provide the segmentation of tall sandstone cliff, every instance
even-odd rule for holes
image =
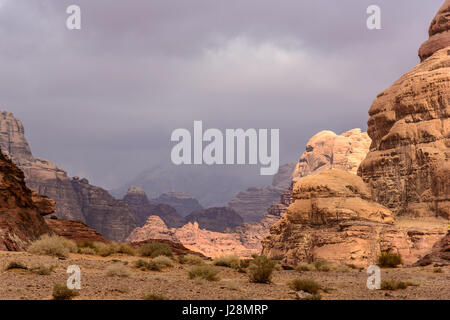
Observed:
[[[0,250],[23,250],[31,241],[35,240],[44,234],[52,234],[52,231],[45,221],[43,216],[54,212],[54,202],[49,198],[37,195],[25,185],[23,172],[7,157],[0,151]]]
[[[423,62],[397,80],[393,85],[378,96],[369,110],[368,133],[372,140],[370,151],[357,172],[370,187],[374,200],[385,205],[398,215],[419,216],[439,216],[449,219],[450,215],[450,90],[450,24],[448,19],[450,12],[450,0],[446,2],[434,20],[430,29],[430,38],[421,49],[421,55]]]
[[[58,218],[72,220],[79,220],[86,223],[97,231],[102,233],[107,238],[111,240],[123,240],[137,226],[135,218],[125,203],[112,197],[106,190],[90,185],[86,179],[70,179],[65,171],[50,161],[33,157],[31,150],[25,138],[24,128],[20,120],[15,118],[11,112],[3,111],[0,115],[0,147],[23,172],[27,186],[38,193],[45,195],[56,201],[56,209],[55,213]]]

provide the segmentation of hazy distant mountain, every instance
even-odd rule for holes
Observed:
[[[247,189],[250,186],[262,186],[270,184],[272,176],[259,176],[259,168],[247,166],[201,166],[187,165],[177,166],[172,164],[164,166],[158,166],[143,172],[132,180],[117,189],[111,190],[111,193],[118,198],[122,198],[126,193],[130,186],[137,186],[142,188],[150,198],[156,198],[161,194],[168,191],[173,191],[184,192],[191,195],[199,201],[204,208],[210,207],[225,206],[239,191]]]

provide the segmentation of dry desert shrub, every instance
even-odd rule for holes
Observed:
[[[129,277],[131,273],[128,267],[127,267],[120,263],[114,263],[106,268],[105,270],[105,274],[108,276],[113,277],[111,276],[124,277]]]
[[[52,264],[51,266],[39,265],[39,266],[32,268],[31,271],[36,274],[41,275],[50,275],[54,270],[55,268]]]
[[[389,290],[393,291],[398,290],[405,289],[409,286],[416,286],[418,285],[409,281],[401,281],[393,279],[389,279],[391,280],[382,280],[381,285],[381,290]]]
[[[152,294],[148,294],[143,297],[143,300],[169,300],[168,298],[163,295],[156,294],[150,293]]]
[[[301,263],[297,265],[296,270],[299,272],[308,272],[312,271],[327,272],[331,271],[338,272],[348,272],[348,271],[353,268],[351,266],[334,264],[326,260],[319,260],[312,263]]]
[[[250,282],[259,283],[270,283],[272,274],[275,269],[277,263],[269,259],[263,255],[254,255],[252,260],[249,265],[248,269],[248,273]]]
[[[378,258],[378,266],[382,267],[383,268],[394,268],[401,264],[402,264],[402,259],[400,254],[393,253],[389,252],[382,252]]]
[[[179,262],[180,264],[195,265],[200,265],[205,264],[205,261],[199,256],[191,254],[187,254],[179,258]]]
[[[295,291],[303,291],[312,294],[317,294],[321,288],[321,286],[315,281],[311,279],[300,279],[298,278],[289,283],[290,288]]]
[[[157,256],[156,258],[152,259],[152,261],[159,265],[161,265],[163,267],[171,267],[173,266],[173,262],[172,261],[169,257],[165,256]]]
[[[210,265],[198,265],[200,266],[195,266],[188,271],[188,274],[190,279],[201,279],[209,281],[217,281],[219,280],[218,273],[219,271],[214,267]]]
[[[236,255],[226,255],[217,258],[213,260],[213,264],[217,266],[221,266],[235,269],[239,268],[240,264],[240,258]]]
[[[77,290],[69,289],[66,285],[60,284],[55,284],[53,290],[53,299],[56,300],[69,300],[79,295],[79,293]]]
[[[118,246],[117,253],[119,253],[127,255],[134,256],[136,255],[136,251],[132,246],[125,244],[119,244]]]
[[[167,244],[165,243],[153,242],[142,245],[138,250],[140,255],[146,257],[150,257],[154,258],[161,255],[171,257],[173,256],[172,248]]]
[[[55,236],[43,235],[41,238],[31,243],[27,250],[29,252],[35,254],[46,255],[60,257],[68,257],[70,253],[74,253],[78,252],[78,248],[75,242],[71,240],[59,236]]]
[[[5,269],[6,271],[8,270],[19,269],[24,270],[28,270],[28,267],[24,264],[21,262],[15,261],[13,261],[9,263]]]

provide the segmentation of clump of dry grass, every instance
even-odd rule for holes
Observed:
[[[312,263],[301,263],[296,266],[296,270],[299,272],[308,272],[312,271],[327,272],[331,271],[340,272],[348,272],[348,271],[353,268],[351,266],[334,264],[326,260],[321,259],[323,260],[318,260]]]
[[[237,269],[240,265],[240,258],[236,255],[226,255],[217,258],[213,260],[213,264],[217,266],[221,266],[230,268]]]
[[[317,294],[321,288],[320,284],[315,281],[316,280],[310,279],[303,279],[297,278],[299,279],[295,279],[289,283],[290,288],[295,291],[303,291],[312,294]]]
[[[155,242],[151,242],[146,244],[145,244],[138,249],[140,255],[146,257],[150,257],[154,258],[161,255],[171,257],[173,256],[173,252],[171,247],[167,244],[165,243]]]
[[[205,261],[199,256],[191,254],[187,254],[187,255],[180,257],[178,260],[180,264],[195,265],[201,265],[205,264]]]
[[[143,297],[143,300],[169,300],[168,298],[163,295],[155,294],[151,293],[146,295]]]
[[[190,279],[203,279],[209,281],[217,281],[219,280],[218,273],[219,271],[214,267],[210,265],[198,265],[200,266],[195,266],[188,271],[188,275]]]
[[[161,265],[163,267],[171,267],[173,266],[173,262],[172,261],[169,257],[165,256],[157,256],[157,257],[152,259],[152,261],[159,265]]]
[[[52,265],[50,266],[40,265],[31,269],[32,272],[35,273],[39,275],[49,275],[54,271],[55,267]]]
[[[12,261],[7,265],[5,269],[6,271],[8,270],[19,269],[24,270],[28,270],[28,267],[24,264],[21,262],[16,261]]]
[[[29,252],[35,254],[46,255],[60,257],[68,257],[70,253],[74,253],[78,252],[78,248],[75,242],[71,240],[59,236],[55,236],[43,235],[41,238],[31,243],[27,250]]]
[[[53,290],[53,299],[56,300],[69,300],[79,295],[79,293],[77,290],[69,289],[66,285],[60,284],[55,284]]]
[[[124,277],[129,277],[131,274],[129,268],[120,263],[114,263],[106,268],[105,270],[105,274],[108,276],[113,277],[111,276]]]
[[[389,280],[382,280],[381,285],[381,290],[390,290],[392,291],[405,289],[410,286],[416,286],[418,285],[409,281],[400,281],[395,279],[391,279]]]

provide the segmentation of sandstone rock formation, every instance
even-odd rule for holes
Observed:
[[[87,180],[75,178],[71,180],[65,171],[61,169],[51,162],[44,159],[34,158],[24,135],[24,129],[21,121],[15,118],[11,112],[3,111],[0,115],[0,148],[6,151],[13,161],[24,173],[27,186],[38,193],[43,194],[55,200],[56,214],[58,218],[85,222],[111,240],[122,240],[137,226],[133,215],[125,203],[115,199],[104,189],[89,185]]]
[[[25,184],[23,172],[7,157],[0,151],[0,250],[6,250],[15,251],[25,249],[29,242],[35,240],[45,233],[52,234],[51,230],[45,222],[43,216],[54,211],[53,202],[46,197],[38,196],[31,191]],[[42,212],[40,208],[45,208]]]
[[[45,220],[47,224],[53,232],[58,235],[72,240],[76,242],[102,242],[107,243],[110,242],[106,239],[99,233],[82,222],[80,221],[66,220],[54,219],[50,218]]]
[[[119,241],[123,241],[137,226],[136,220],[125,202],[115,199],[105,190],[99,187],[90,185],[87,179],[80,179],[75,176],[72,180],[73,187],[78,197],[78,201],[83,209],[84,218],[86,223],[108,239]]]
[[[366,132],[362,132],[361,129],[352,129],[340,135],[328,130],[322,131],[313,136],[308,142],[305,150],[296,166],[294,173],[292,175],[292,179],[294,183],[299,179],[306,176],[318,173],[325,170],[332,169],[338,169],[350,172],[356,174],[361,161],[365,158],[369,150],[371,140]]]
[[[370,186],[374,200],[390,208],[395,214],[414,216],[439,216],[450,219],[450,162],[450,47],[436,52],[398,80],[393,85],[378,96],[369,111],[368,133],[372,140],[370,151],[357,172]]]
[[[182,192],[173,191],[169,191],[160,195],[158,198],[154,199],[154,202],[167,204],[174,208],[178,213],[184,217],[194,211],[198,210],[202,210],[203,208],[197,200],[191,196],[187,194]]]
[[[416,264],[423,266],[428,265],[432,263],[436,263],[442,265],[450,265],[450,231],[448,231],[446,236],[445,236],[439,241],[435,243],[430,253],[422,257]]]
[[[161,218],[157,216],[149,216],[144,226],[140,227],[134,229],[127,238],[125,242],[131,243],[135,243],[145,241],[149,239],[160,239],[169,240],[173,242],[180,242],[178,238],[176,237],[174,232],[170,230]]]
[[[423,61],[434,54],[436,52],[442,49],[450,46],[450,0],[446,0],[444,4],[439,11],[433,20],[429,29],[429,39],[420,47],[419,52],[419,56],[422,62]]]
[[[233,210],[229,208],[223,207],[217,207],[213,208],[210,208],[203,210],[194,211],[186,217],[186,222],[198,222],[199,228],[219,232],[230,232],[237,227],[243,225],[243,219]]]
[[[184,246],[194,251],[204,254],[205,256],[213,258],[225,255],[235,254],[242,258],[249,257],[255,252],[243,246],[237,233],[223,233],[200,229],[198,223],[194,222],[195,223],[188,223],[181,228],[175,229],[175,235]]]
[[[264,187],[252,187],[238,193],[235,198],[228,203],[228,206],[241,216],[245,222],[252,223],[259,222],[267,212],[269,207],[278,203],[281,195],[289,186],[291,182],[291,176],[295,166],[295,163],[289,163],[280,167],[278,173],[273,178],[272,185]]]
[[[295,185],[293,191],[293,202],[289,207],[286,214],[271,228],[269,236],[263,240],[263,253],[273,258],[282,258],[284,263],[295,264],[301,261],[310,261],[321,258],[340,263],[346,262],[360,264],[369,259],[376,260],[377,234],[379,229],[386,225],[392,224],[394,220],[390,211],[382,206],[370,200],[370,192],[362,180],[356,175],[340,170],[327,170],[318,174],[301,178]]]
[[[137,221],[138,226],[143,226],[147,221],[148,217],[153,216],[159,216],[169,228],[177,227],[181,227],[185,224],[185,220],[174,208],[167,204],[162,203],[157,205],[154,201],[149,200],[145,192],[142,188],[131,186],[126,194],[122,200],[129,205],[128,206],[135,217]]]

